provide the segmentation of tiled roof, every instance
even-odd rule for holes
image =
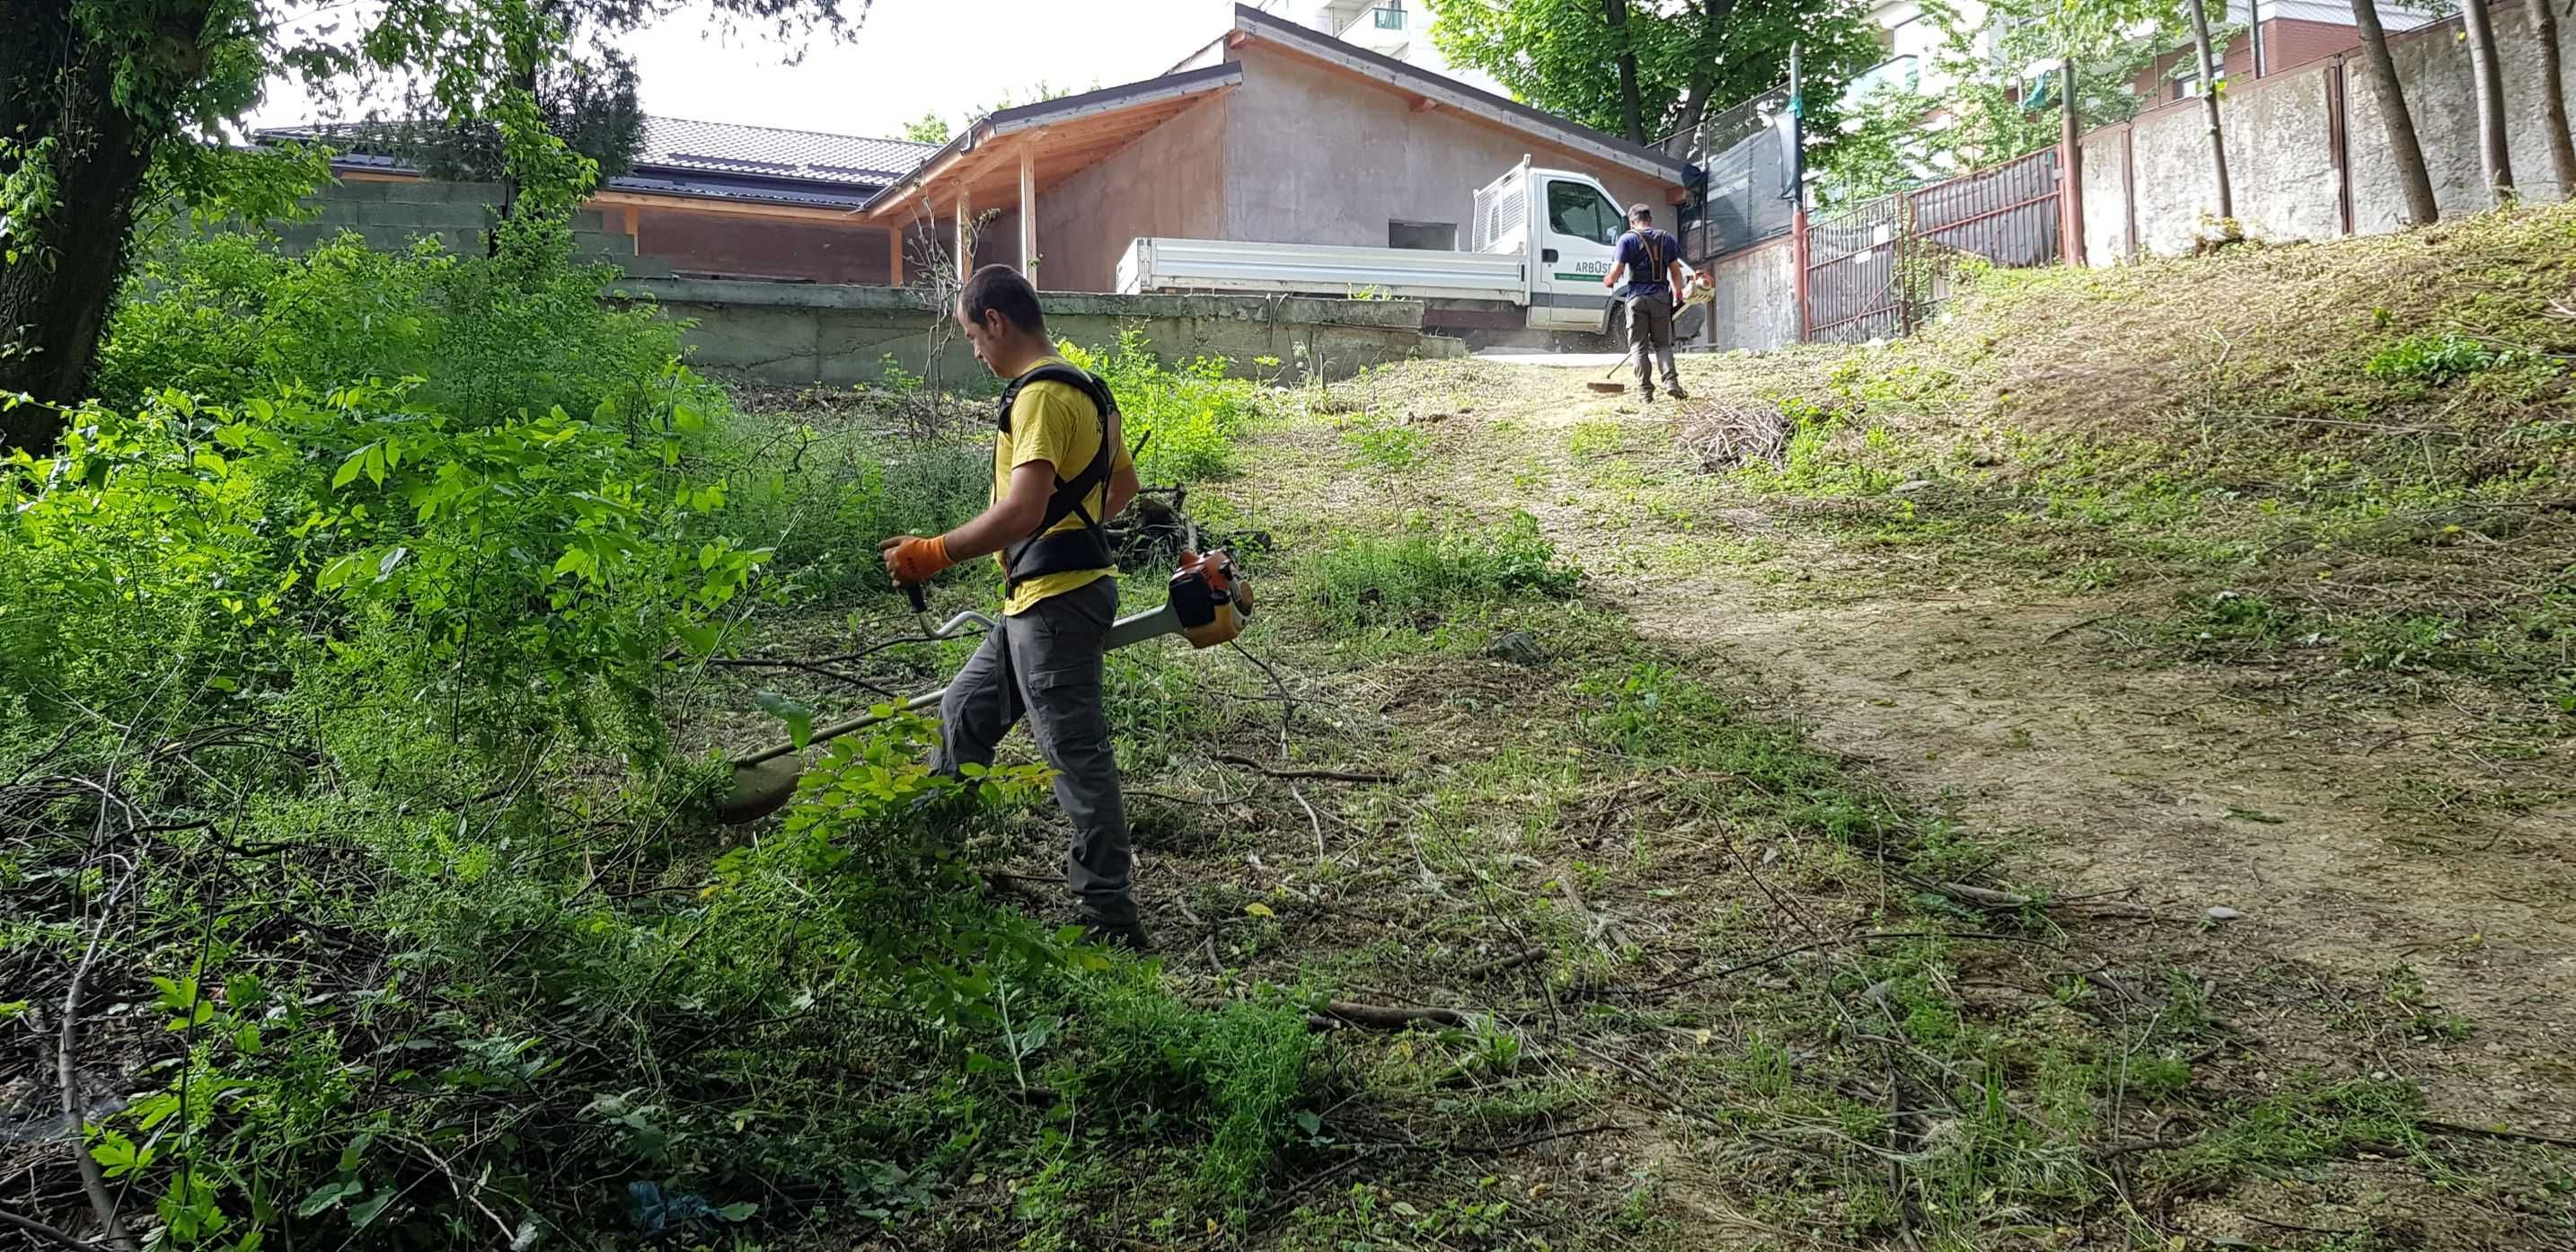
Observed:
[[[909,171],[938,145],[787,129],[647,116],[642,145],[634,162],[638,170],[686,170],[879,187]]]
[[[787,129],[647,116],[632,175],[611,183],[650,182],[676,186],[692,184],[689,173],[863,189],[856,199],[900,177],[936,149],[938,145]],[[365,153],[371,124],[346,122],[265,128],[256,134],[262,140],[318,140],[340,143]],[[750,198],[842,202],[823,187],[808,197],[774,184]]]

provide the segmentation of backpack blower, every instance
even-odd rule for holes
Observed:
[[[1171,580],[1165,605],[1116,620],[1109,631],[1106,647],[1110,651],[1171,634],[1183,635],[1195,650],[1214,647],[1236,639],[1254,609],[1247,584],[1226,552],[1184,552]],[[717,819],[727,825],[746,824],[775,812],[791,801],[807,764],[805,753],[824,742],[882,723],[899,714],[937,706],[948,689],[944,686],[850,720],[815,729],[802,750],[792,742],[732,759],[732,787],[714,808]],[[968,611],[955,615],[930,634],[933,639],[948,639],[973,626],[997,630],[1000,624],[984,613]],[[927,607],[920,587],[906,588],[917,612]]]

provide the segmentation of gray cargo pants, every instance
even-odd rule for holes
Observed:
[[[1130,889],[1131,846],[1112,741],[1103,706],[1103,658],[1119,595],[1116,578],[1103,578],[1071,591],[1044,599],[989,633],[949,686],[940,705],[940,746],[932,761],[934,770],[955,777],[961,764],[991,765],[997,744],[1025,712],[1042,757],[1057,771],[1053,792],[1073,827],[1067,882],[1086,910],[1115,925],[1136,920]]]
[[[1632,297],[1628,303],[1630,349],[1633,354],[1637,383],[1641,391],[1651,396],[1654,389],[1654,368],[1659,365],[1666,388],[1676,390],[1680,388],[1673,348],[1674,303],[1669,292],[1659,292]]]

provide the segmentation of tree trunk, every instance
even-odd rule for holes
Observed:
[[[2061,246],[2062,257],[2071,265],[2081,266],[2086,263],[2081,115],[2077,99],[2077,68],[2071,49],[2061,62],[2062,146],[2060,197],[2065,208],[2064,221],[2065,238]]]
[[[2406,201],[2408,225],[2423,227],[2438,222],[2439,210],[2420,145],[2387,44],[2386,35],[2376,9],[2376,0],[2351,0],[2357,27],[2377,83],[2378,108]],[[2533,0],[2538,7],[2545,8],[2548,0]]]
[[[1736,0],[1705,0],[1700,9],[1701,21],[1697,38],[1703,55],[1697,59],[1700,65],[1688,79],[1675,131],[1666,141],[1665,150],[1668,155],[1688,157],[1697,130],[1707,116],[1716,81],[1714,70],[1719,43]]]
[[[1604,0],[1605,12],[1617,51],[1617,61],[1620,83],[1621,122],[1624,133],[1632,142],[1643,144],[1647,142],[1642,120],[1635,51],[1628,43],[1626,0]]]
[[[2478,128],[2478,146],[2483,168],[2495,205],[2509,204],[2515,193],[2506,128],[2500,66],[2487,0],[2462,0],[2461,10],[2470,53]]]
[[[2526,0],[2526,10],[2539,54],[2540,85],[2544,107],[2544,128],[2561,201],[2576,202],[2576,138],[2572,138],[2567,108],[2556,19],[2551,0]]]
[[[2198,60],[2199,90],[2203,100],[2207,134],[2216,189],[2217,217],[2224,221],[2234,218],[2232,194],[2223,141],[2219,95],[2219,62],[2215,56],[2204,0],[2190,0],[2189,6]]]
[[[85,397],[98,343],[124,271],[141,188],[158,135],[113,102],[118,58],[83,38],[69,0],[0,0],[0,24],[13,32],[0,56],[0,135],[28,142],[51,139],[54,146],[43,156],[52,178],[52,204],[6,240],[19,256],[13,264],[0,257],[0,392],[23,392],[47,404],[68,405]],[[0,412],[0,446],[48,450],[60,435],[58,413],[35,404]],[[191,41],[202,31],[205,11],[197,6],[191,23],[184,14],[174,19]]]

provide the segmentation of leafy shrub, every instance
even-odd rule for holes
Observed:
[[[1520,595],[1559,599],[1571,596],[1582,577],[1579,568],[1562,559],[1529,513],[1516,511],[1505,525],[1486,532],[1433,534],[1418,532],[1391,539],[1363,538],[1322,550],[1309,561],[1298,580],[1327,620],[1344,624],[1431,626],[1471,605],[1497,603]]]
[[[2406,381],[2436,384],[2486,369],[2497,363],[2497,355],[2479,342],[2448,331],[2436,334],[2406,336],[2375,354],[2365,363],[2365,374],[2374,379],[2391,382]]]
[[[679,328],[648,306],[606,308],[598,295],[615,270],[571,264],[566,255],[540,250],[507,250],[494,258],[458,258],[426,241],[399,255],[370,251],[357,235],[342,235],[299,257],[284,256],[252,236],[228,234],[182,241],[138,264],[101,353],[98,394],[108,407],[132,409],[162,390],[218,399],[273,394],[299,384],[316,391],[365,379],[418,378],[412,402],[463,421],[484,422],[556,408],[599,420],[645,423],[668,398],[654,391],[682,350]],[[700,384],[685,399],[713,415],[726,405],[720,390]]]
[[[1115,348],[1093,352],[1066,340],[1058,349],[1071,363],[1099,374],[1110,385],[1120,407],[1129,444],[1146,441],[1137,459],[1140,478],[1148,484],[1184,483],[1226,477],[1239,468],[1236,444],[1257,411],[1252,384],[1225,377],[1229,362],[1223,357],[1196,357],[1168,369],[1161,364],[1139,329],[1124,330]]]

